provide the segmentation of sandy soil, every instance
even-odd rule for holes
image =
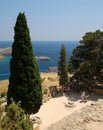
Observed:
[[[50,129],[51,130],[58,130],[58,128],[59,127],[55,125],[52,128],[52,124],[55,124],[60,120],[61,120],[65,117],[70,115],[77,111],[81,111],[80,110],[88,105],[89,105],[95,101],[93,100],[97,100],[98,96],[97,97],[93,95],[94,96],[89,97],[89,100],[88,98],[86,103],[82,103],[80,102],[81,98],[80,100],[80,95],[76,93],[70,93],[70,95],[66,96],[59,96],[55,98],[50,99],[48,102],[43,104],[40,109],[38,113],[36,114],[35,115],[35,116],[39,116],[42,120],[42,122],[40,126],[40,130],[46,130],[48,127],[48,130]],[[75,105],[76,106],[72,107],[65,106],[65,102],[66,104],[69,100],[70,101],[74,103]],[[62,121],[62,123],[58,123],[60,124],[58,125],[62,124],[62,125],[65,124],[66,121]],[[59,128],[59,130],[62,130],[63,130],[63,129],[64,128],[60,129],[60,127]],[[88,129],[91,124],[89,126],[89,123],[87,127],[88,127]],[[65,129],[65,130],[69,130],[70,129]],[[74,118],[75,120],[75,115]]]

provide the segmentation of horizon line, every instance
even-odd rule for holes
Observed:
[[[31,42],[40,42],[38,41],[45,42],[54,42],[52,41],[59,42],[79,42],[81,40],[31,40]],[[13,42],[15,40],[0,40],[0,42],[5,42],[10,41],[8,42]]]

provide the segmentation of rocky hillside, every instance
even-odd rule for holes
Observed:
[[[49,128],[48,126],[48,130],[102,130],[103,128],[103,99],[99,99],[99,101],[97,101],[88,106],[87,106],[84,108],[68,116],[67,116],[58,122],[54,124],[52,124]]]
[[[5,48],[0,48],[0,58],[1,60],[4,56],[5,55],[11,54],[12,49],[10,48],[12,47],[9,47]]]

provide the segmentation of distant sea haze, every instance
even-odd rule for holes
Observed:
[[[40,56],[46,56],[50,58],[50,60],[37,60],[37,63],[39,67],[40,72],[47,72],[49,67],[57,67],[58,65],[59,56],[62,43],[63,44],[64,44],[66,48],[67,58],[67,62],[68,62],[74,48],[78,46],[80,43],[77,41],[63,41],[65,42],[61,41],[33,41],[32,44],[35,56],[39,57]],[[5,57],[4,58],[0,60],[0,80],[4,80],[9,78],[10,71],[9,67],[10,69],[9,62],[10,64],[11,55],[5,55]],[[9,41],[0,41],[0,48],[11,47],[13,42]]]

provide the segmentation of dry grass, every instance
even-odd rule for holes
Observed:
[[[42,83],[42,87],[44,88],[48,88],[50,86],[59,85],[58,78],[58,77],[57,73],[51,72],[49,73],[41,73],[41,77],[43,82]],[[0,81],[0,94],[2,92],[6,92],[8,88],[8,84],[9,84],[8,80],[2,80],[4,81]],[[70,76],[72,75],[68,74],[70,78]]]
[[[9,82],[7,81],[9,80],[2,80],[4,81],[0,81],[0,93],[5,92],[7,92]]]
[[[42,83],[42,87],[44,88],[48,88],[50,86],[58,85],[59,84],[58,79],[57,73],[49,72],[51,73],[41,73],[41,77],[43,82]]]
[[[58,85],[58,80],[57,73],[41,73],[41,78],[43,82],[42,83],[42,87],[44,88],[48,88],[50,86],[54,85]],[[0,81],[0,93],[5,92],[7,92],[8,88],[9,81],[7,80],[2,80],[4,81]]]

